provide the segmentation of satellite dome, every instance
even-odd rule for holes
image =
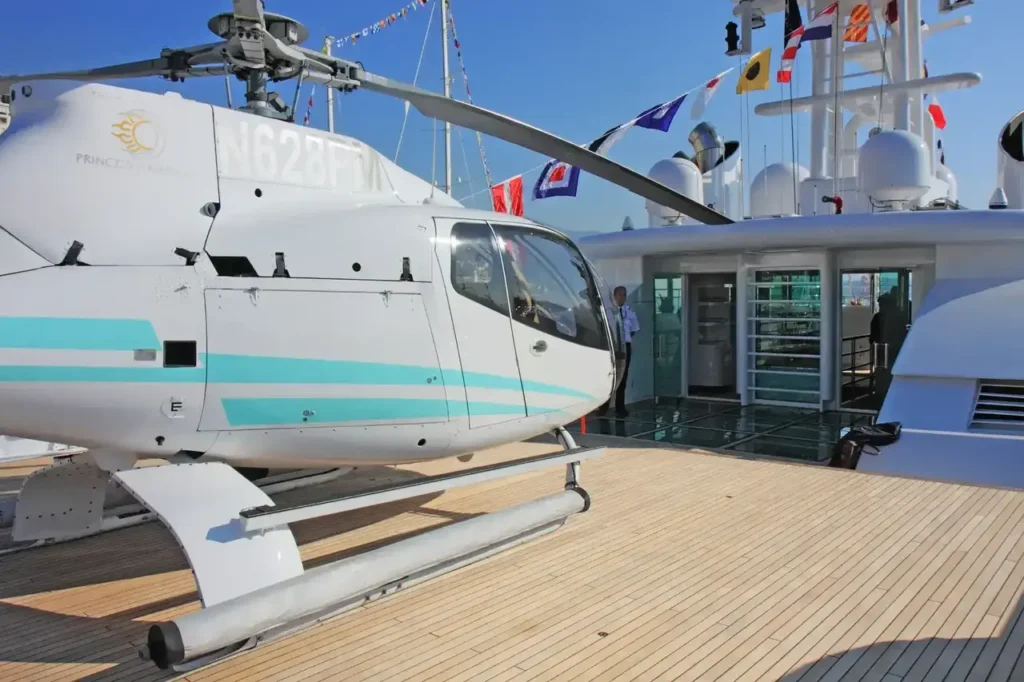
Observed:
[[[797,188],[809,175],[808,170],[802,166],[789,163],[778,163],[767,166],[754,177],[750,189],[750,208],[752,217],[761,217],[796,214],[797,210],[794,195],[794,177]]]
[[[1024,208],[1024,112],[1020,112],[1011,118],[1000,132],[997,156],[997,185],[1004,190],[1007,207],[1016,209]]]
[[[649,170],[648,177],[702,204],[704,203],[704,192],[702,174],[700,170],[692,160],[676,157],[659,161]],[[661,226],[679,224],[684,219],[683,215],[676,211],[647,200],[646,208],[649,215],[651,226]]]
[[[926,143],[920,136],[904,131],[881,131],[868,138],[859,150],[857,168],[858,183],[861,191],[874,203],[896,209],[905,204],[914,204],[927,193],[931,186],[930,154]]]

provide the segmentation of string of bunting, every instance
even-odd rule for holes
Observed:
[[[314,101],[313,97],[315,90],[315,85],[311,85],[307,105],[302,124],[305,127],[309,125],[310,118],[312,109],[314,105]],[[320,51],[324,54],[327,54],[328,46],[326,42]]]
[[[464,62],[461,50],[461,46],[455,26],[454,17],[449,4],[448,9],[448,18],[456,51],[459,64],[462,72],[468,103],[473,104],[472,96],[467,71]],[[487,183],[488,187],[493,186],[493,182],[486,159],[481,133],[476,130],[476,136]]]
[[[354,45],[361,39],[378,33],[382,30],[398,22],[407,18],[408,14],[428,5],[433,0],[412,0],[394,12],[390,13],[380,20],[356,32],[335,38],[335,47],[340,48],[350,43]]]
[[[309,97],[307,102],[307,106],[304,117],[302,125],[305,127],[309,125],[310,117],[314,102],[313,97],[315,86],[311,86],[310,91]]]

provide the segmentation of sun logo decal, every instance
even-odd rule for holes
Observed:
[[[162,151],[163,139],[157,127],[144,112],[135,110],[121,113],[122,119],[113,125],[111,134],[120,141],[124,149],[132,155],[157,155]]]

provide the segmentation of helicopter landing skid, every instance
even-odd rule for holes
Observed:
[[[151,627],[140,656],[162,669],[193,670],[298,631],[360,605],[495,554],[561,527],[570,516],[590,509],[590,497],[579,485],[580,461],[602,455],[605,448],[579,448],[564,429],[557,430],[564,451],[366,491],[319,505],[320,515],[376,505],[479,482],[506,478],[547,466],[565,465],[566,481],[563,492],[441,527],[370,551],[305,571],[288,522],[312,516],[309,508],[282,509],[275,515],[269,499],[234,470],[220,463],[194,463],[123,471],[113,474],[169,526],[193,569],[203,609]],[[242,510],[255,508],[261,511],[249,519],[261,519],[249,530]]]

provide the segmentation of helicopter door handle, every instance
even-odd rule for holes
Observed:
[[[547,350],[548,346],[546,340],[537,340],[532,347],[532,351],[537,354],[543,353]]]

